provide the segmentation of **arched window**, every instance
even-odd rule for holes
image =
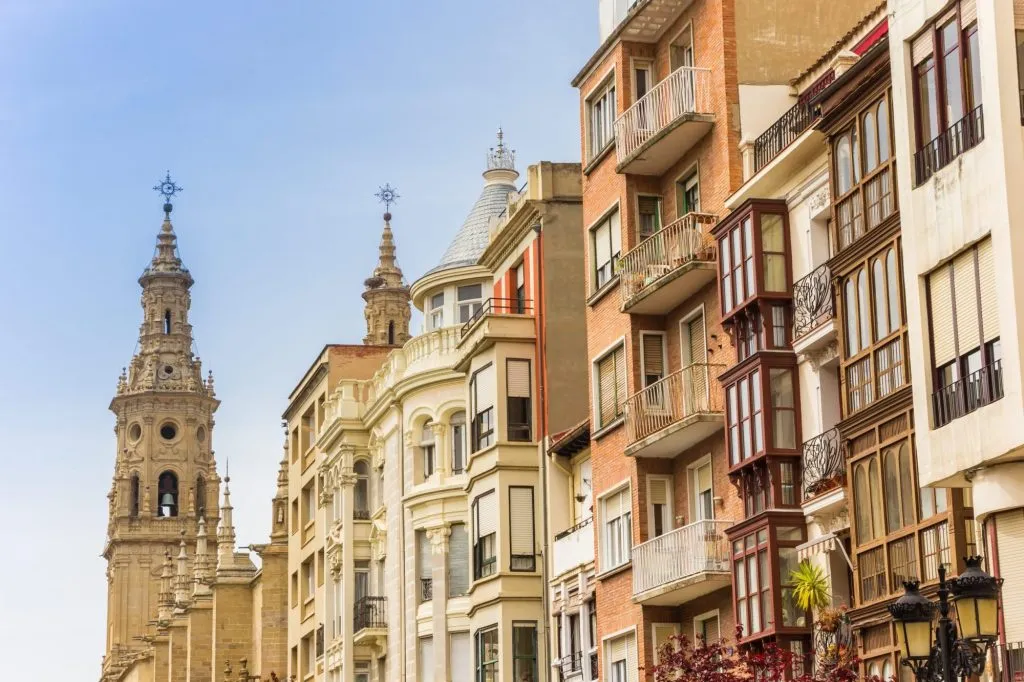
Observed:
[[[366,460],[357,460],[354,465],[354,472],[356,476],[356,482],[354,488],[354,519],[369,519],[369,467]]]
[[[164,330],[164,334],[166,335],[171,333],[171,311],[169,310],[165,310],[164,317],[164,324],[163,326]]]
[[[888,160],[890,154],[889,143],[889,117],[887,103],[886,99],[883,98],[879,104],[877,110],[877,115],[879,162],[884,162]]]
[[[890,333],[886,311],[887,294],[885,273],[881,258],[877,258],[873,261],[872,268],[873,292],[873,304],[875,312],[875,341],[886,337]]]
[[[913,463],[908,443],[904,442],[899,449],[900,473],[900,481],[902,496],[903,526],[910,525],[916,523],[915,494],[916,488],[913,483]]]
[[[878,537],[884,528],[883,509],[881,497],[881,490],[879,470],[879,464],[876,457],[872,457],[868,467],[871,509],[872,529],[872,537]]]
[[[433,427],[433,423],[428,421],[422,427],[420,442],[420,446],[422,457],[422,463],[423,479],[425,480],[431,476],[435,470],[435,439]]]
[[[900,497],[900,468],[896,449],[889,449],[883,455],[884,483],[887,533],[892,533],[900,529],[903,525]]]
[[[847,133],[840,137],[835,146],[836,188],[839,196],[846,194],[852,187],[854,183],[853,172],[853,152],[851,144],[851,134]]]
[[[850,358],[859,352],[860,348],[858,339],[856,313],[857,308],[855,284],[852,277],[845,282],[845,315],[847,323],[846,336],[847,354]]]
[[[900,327],[902,317],[901,312],[899,293],[900,284],[895,249],[891,248],[887,251],[886,260],[887,281],[888,293],[889,323],[890,332],[894,331]]]
[[[130,480],[130,517],[135,518],[139,517],[140,505],[140,479],[138,473],[132,473]]]
[[[866,464],[862,462],[854,466],[855,512],[858,542],[862,544],[869,541],[873,538],[871,523],[869,484]]]
[[[870,306],[868,277],[866,268],[861,268],[858,278],[858,313],[860,325],[860,346],[862,349],[870,344]]]
[[[395,345],[395,336],[394,321],[389,321],[388,326],[388,342],[387,340],[388,345]]]
[[[452,454],[452,465],[451,469],[453,474],[460,474],[464,472],[465,466],[466,438],[466,415],[464,411],[460,411],[453,414],[450,420],[451,428]]]
[[[157,515],[160,517],[174,517],[178,515],[178,503],[179,497],[177,476],[172,472],[166,471],[159,475],[158,484],[158,500]]]
[[[195,501],[197,517],[205,518],[206,504],[206,483],[203,476],[199,475],[196,480],[195,493],[196,500]]]
[[[863,140],[864,152],[865,172],[870,173],[878,164],[877,133],[876,128],[875,113],[873,110],[867,112],[863,118]]]

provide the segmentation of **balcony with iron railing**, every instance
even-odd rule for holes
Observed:
[[[461,355],[456,367],[460,367],[472,355],[492,345],[496,340],[533,340],[536,336],[535,321],[533,311],[532,300],[516,298],[495,298],[487,298],[461,328],[458,345]]]
[[[804,442],[802,448],[803,497],[805,502],[837,489],[842,489],[845,482],[846,465],[845,458],[845,447],[838,428],[831,428]]]
[[[582,674],[582,651],[574,651],[560,659],[559,664],[560,674],[563,681]]]
[[[729,544],[725,530],[734,522],[722,520],[701,520],[671,531],[634,547],[632,551],[633,601],[647,605],[675,606],[731,584]]]
[[[655,382],[628,398],[626,404],[627,446],[624,451],[627,456],[658,457],[674,457],[724,428],[724,412],[722,396],[716,378],[725,369],[725,365],[700,363],[690,365]]]
[[[675,163],[709,131],[714,121],[710,89],[711,69],[685,66],[677,69],[655,86],[623,113],[615,122],[617,172],[659,176]]]
[[[934,421],[935,428],[939,428],[957,419],[973,412],[1002,398],[1004,394],[1001,360],[996,361],[934,392],[932,397]]]
[[[709,232],[717,222],[717,217],[709,214],[689,213],[674,221],[644,240],[620,258],[618,268],[621,285],[622,311],[638,314],[666,314],[716,278],[717,243]]]
[[[432,593],[433,583],[432,578],[420,578],[420,602],[424,603],[432,601],[433,597],[433,591]]]
[[[753,173],[757,173],[786,151],[806,133],[820,117],[820,107],[812,104],[813,97],[829,86],[835,79],[834,71],[829,71],[802,94],[799,100],[767,129],[756,138],[753,145]]]
[[[946,166],[962,154],[976,146],[983,141],[985,135],[983,110],[981,104],[926,144],[914,154],[915,176],[915,187],[922,185],[939,170]]]
[[[799,353],[804,353],[826,345],[834,339],[836,332],[834,323],[835,311],[831,273],[827,264],[823,264],[793,284],[793,351]]]
[[[387,598],[383,596],[366,596],[356,601],[353,611],[353,638],[357,644],[367,637],[378,637],[382,633],[387,633]]]
[[[1024,682],[1024,642],[1019,641],[998,644],[995,648],[994,661],[994,668],[998,671],[992,678],[997,682]]]
[[[594,562],[594,530],[592,517],[588,517],[574,526],[556,535],[553,544],[553,554],[552,561],[553,575],[558,576],[578,567]]]

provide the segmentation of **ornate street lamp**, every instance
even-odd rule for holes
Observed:
[[[1002,581],[981,570],[981,557],[965,557],[966,569],[961,576],[947,581],[945,566],[939,565],[938,606],[920,594],[918,581],[904,582],[905,594],[888,607],[895,624],[903,664],[911,668],[919,682],[955,682],[958,678],[979,675],[983,672],[988,650],[998,637],[998,603]],[[955,608],[960,630],[949,616],[951,600]],[[936,610],[939,615],[937,624],[932,628]]]

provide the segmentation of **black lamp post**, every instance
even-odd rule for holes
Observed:
[[[981,556],[965,557],[966,570],[958,577],[946,580],[945,565],[939,567],[938,605],[920,595],[918,581],[904,582],[905,594],[888,607],[894,621],[903,664],[911,668],[919,682],[953,682],[964,677],[981,674],[984,668],[988,650],[998,637],[998,600],[1003,580],[992,577],[981,569]],[[950,617],[950,600],[955,608],[957,624]],[[938,624],[933,628],[936,609],[939,615]]]

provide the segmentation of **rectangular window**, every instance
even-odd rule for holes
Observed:
[[[301,568],[303,587],[303,602],[311,601],[315,596],[316,585],[315,584],[315,568],[313,559],[312,557],[301,564]]]
[[[617,271],[617,262],[621,254],[621,230],[619,213],[617,208],[591,231],[592,277],[592,290],[597,291],[610,281]]]
[[[630,487],[628,486],[606,497],[601,500],[602,536],[602,542],[601,571],[607,571],[624,564],[630,560],[632,544],[632,534],[631,521],[632,503]]]
[[[422,459],[421,463],[423,476],[424,481],[434,474],[436,467],[436,443],[435,439],[434,426],[432,422],[426,422],[421,429],[420,442],[420,452]]]
[[[513,672],[512,679],[516,682],[538,682],[537,651],[537,632],[536,623],[513,622],[512,626],[513,664]]]
[[[369,662],[355,662],[355,673],[354,682],[370,682],[370,666]]]
[[[662,228],[662,200],[660,196],[651,196],[643,195],[637,197],[638,207],[639,240],[641,241],[651,236],[657,232]]]
[[[476,682],[495,682],[498,678],[499,636],[497,625],[476,631]]]
[[[518,486],[509,486],[509,493],[510,565],[510,570],[532,572],[536,569],[535,529],[534,514],[534,487]]]
[[[291,578],[291,607],[297,607],[299,602],[299,589],[300,585],[299,580],[299,573],[297,571],[292,573]]]
[[[482,284],[475,284],[458,287],[457,292],[459,323],[464,324],[480,311],[482,303]]]
[[[595,411],[598,417],[598,429],[603,428],[622,416],[626,399],[626,374],[624,350],[624,345],[620,344],[595,362],[595,379],[594,383],[597,393],[595,397]]]
[[[527,312],[526,288],[525,265],[522,261],[514,269],[515,293],[515,308],[514,312],[517,314],[523,314]]]
[[[733,543],[734,590],[739,624],[743,627],[743,637],[748,637],[774,626],[774,612],[770,597],[772,581],[768,555],[768,529],[762,529]]]
[[[772,446],[777,449],[793,449],[797,448],[795,401],[792,369],[777,369],[773,368],[769,370],[771,407],[772,413]]]
[[[494,411],[493,407],[496,393],[496,388],[494,378],[494,368],[492,364],[488,364],[472,374],[470,381],[470,407],[472,415],[471,432],[471,444],[472,452],[491,446],[494,441]]]
[[[709,460],[707,463],[694,467],[691,471],[691,496],[693,507],[691,511],[691,516],[695,521],[710,520],[714,518],[713,509],[712,464]]]
[[[659,665],[663,649],[667,646],[675,647],[673,638],[680,634],[680,627],[678,623],[652,623],[653,643],[652,645],[655,664]]]
[[[315,522],[317,505],[317,498],[315,492],[315,486],[312,481],[302,489],[302,494],[303,512],[304,516],[303,521],[305,527]]]
[[[444,305],[445,301],[444,293],[442,292],[431,296],[429,310],[430,330],[441,329],[444,325]]]
[[[316,439],[315,418],[314,408],[312,406],[302,415],[301,447],[304,454],[314,444]]]
[[[451,525],[451,533],[449,539],[449,549],[446,559],[448,563],[447,572],[449,597],[456,597],[465,595],[468,590],[469,580],[468,562],[469,554],[468,537],[465,524],[457,523]]]
[[[649,476],[647,480],[648,514],[649,518],[648,531],[650,537],[658,537],[673,529],[672,488],[673,481],[671,476]]]
[[[935,429],[1001,398],[1003,391],[997,298],[991,239],[986,240],[963,252],[928,276],[928,294],[933,355],[934,380],[933,407]]]
[[[860,570],[861,588],[860,599],[862,603],[873,601],[887,595],[885,559],[885,547],[878,547],[858,555],[858,565]]]
[[[1022,125],[1024,125],[1024,30],[1015,30],[1015,35],[1017,62],[1018,78],[1018,84],[1020,99],[1020,112]],[[975,41],[977,40],[975,31]]]
[[[677,212],[677,217],[681,217],[689,213],[700,213],[700,198],[698,174],[696,171],[676,181]]]
[[[493,490],[479,496],[473,501],[472,512],[474,531],[473,543],[474,565],[474,579],[480,579],[491,575],[495,572],[497,560],[496,553],[496,534],[498,522],[497,496]]]
[[[452,416],[450,424],[451,428],[452,450],[452,473],[456,475],[464,473],[465,465],[465,451],[466,447],[465,440],[466,429],[465,420],[465,413],[460,411],[456,413]]]
[[[664,378],[666,362],[665,351],[665,332],[652,332],[640,331],[642,373],[645,388],[650,386]]]
[[[530,442],[532,438],[531,370],[531,364],[529,360],[521,359],[506,359],[507,418],[508,440],[515,442]]]
[[[741,378],[726,389],[727,417],[730,457],[730,463],[734,466],[764,452],[764,432],[762,406],[761,370],[755,370],[748,375]]]
[[[730,217],[715,233],[719,244],[719,272],[722,312],[728,317],[737,313],[756,296],[788,293],[792,290],[788,262],[788,215],[785,205],[772,202],[755,203],[735,218]]]
[[[430,602],[433,598],[432,593],[432,577],[433,573],[431,544],[425,530],[415,530],[416,553],[417,557],[418,591],[419,596],[418,603]]]
[[[604,641],[605,661],[606,668],[610,682],[636,682],[636,646],[633,634],[629,633],[621,636],[609,639]]]
[[[593,160],[611,143],[615,136],[614,125],[617,116],[616,93],[614,74],[586,101],[588,144],[588,159]]]
[[[938,567],[943,564],[950,565],[949,529],[948,522],[944,522],[923,531],[921,536],[922,550],[922,565],[923,571],[922,578],[924,582],[938,580]],[[967,519],[966,526],[972,526],[973,522]]]

